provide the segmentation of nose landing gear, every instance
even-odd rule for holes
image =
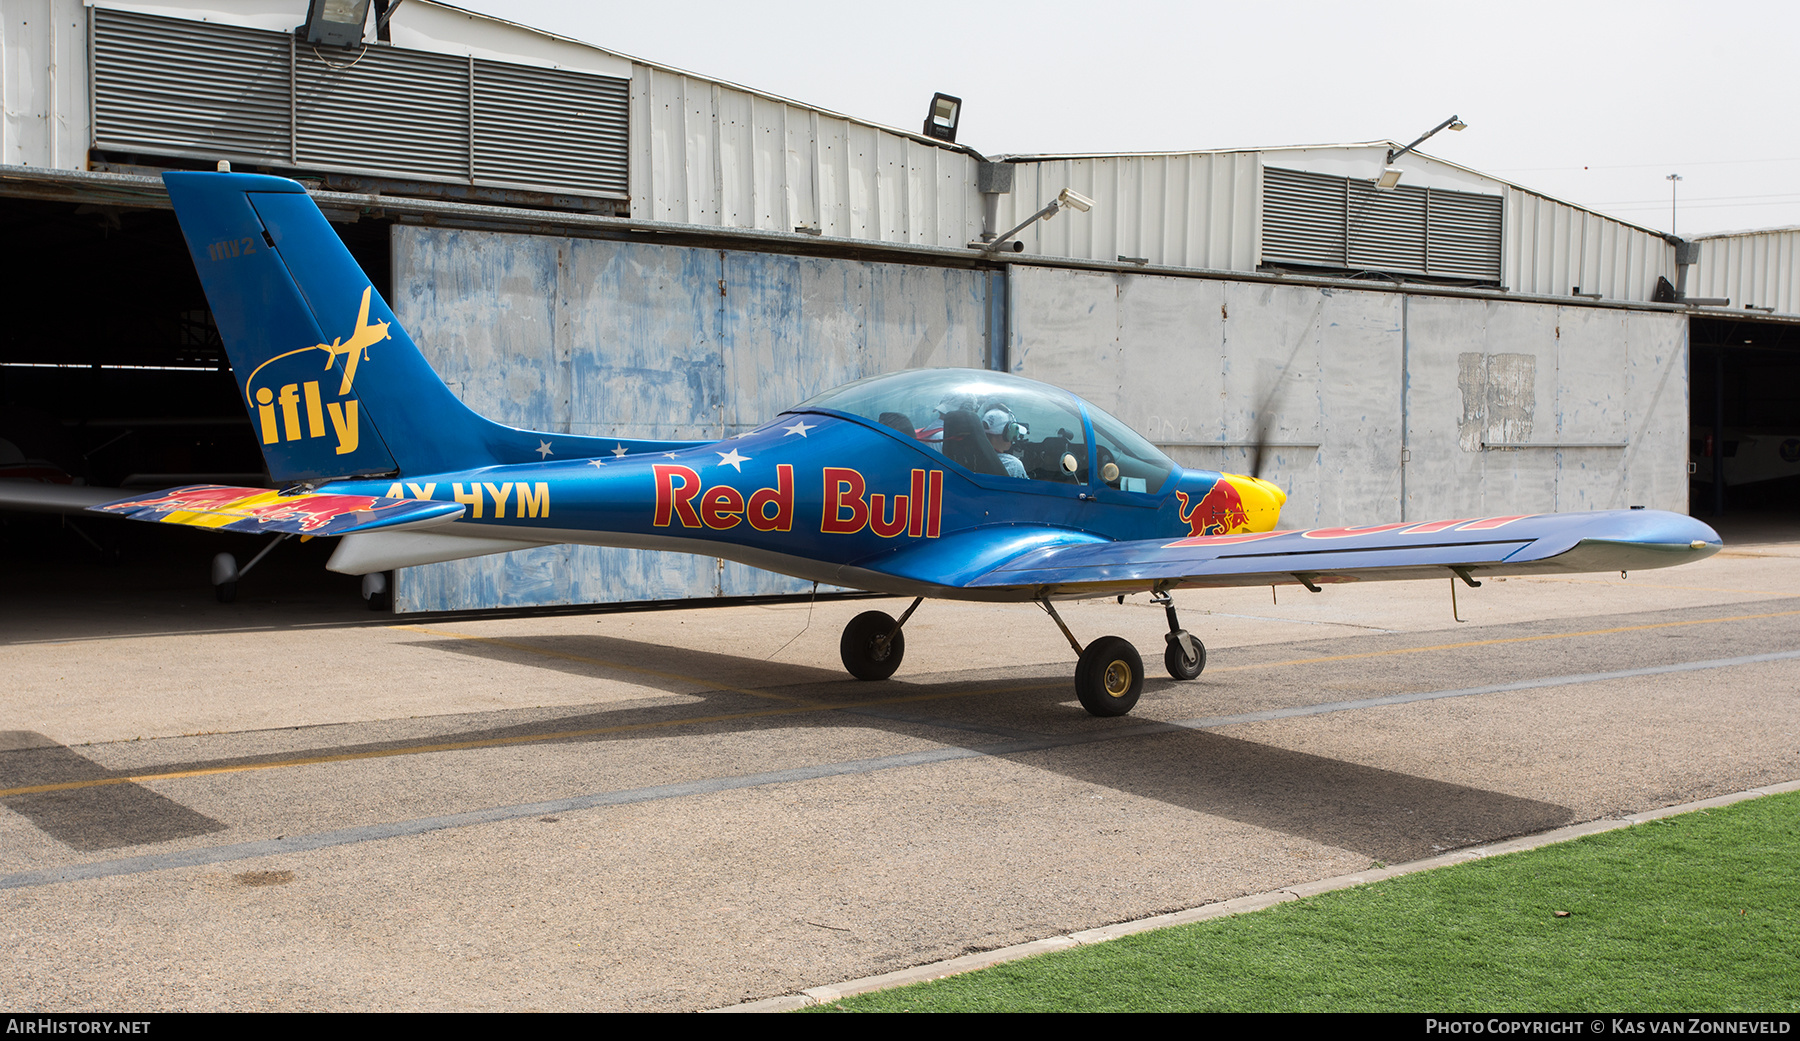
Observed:
[[[1178,680],[1190,680],[1199,676],[1205,667],[1206,655],[1204,643],[1180,627],[1173,601],[1165,591],[1153,594],[1153,602],[1160,603],[1165,609],[1170,631],[1164,636],[1167,644],[1164,657],[1165,667],[1171,677]]]

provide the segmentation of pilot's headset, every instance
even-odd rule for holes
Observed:
[[[1003,437],[1009,444],[1021,442],[1029,433],[1028,428],[1017,420],[1014,414],[1004,404],[990,408],[982,416],[983,427],[986,433]]]

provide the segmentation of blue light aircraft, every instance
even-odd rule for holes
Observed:
[[[240,531],[340,537],[329,568],[366,577],[402,567],[557,543],[672,550],[723,557],[808,580],[917,598],[898,619],[871,610],[850,621],[839,644],[845,668],[862,680],[890,677],[904,655],[903,625],[925,597],[1041,604],[1078,654],[1074,683],[1082,705],[1098,716],[1124,715],[1137,702],[1145,673],[1139,653],[1119,636],[1080,643],[1054,609],[1057,599],[1147,593],[1167,608],[1166,668],[1176,679],[1192,679],[1205,667],[1205,646],[1178,625],[1171,589],[1417,578],[1547,574],[1648,569],[1705,558],[1722,545],[1710,527],[1682,515],[1645,510],[1475,518],[1275,532],[1285,494],[1260,478],[1183,469],[1117,419],[1059,389],[993,370],[918,370],[873,376],[816,396],[757,429],[717,443],[609,438],[513,429],[475,415],[444,386],[299,183],[256,174],[167,173],[164,178],[239,382],[241,395],[278,490],[200,485],[91,507],[139,519]]]

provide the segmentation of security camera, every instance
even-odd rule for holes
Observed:
[[[1079,211],[1084,212],[1090,211],[1094,204],[1093,200],[1076,192],[1072,189],[1065,187],[1059,194],[1057,201],[1060,205],[1073,208]]]

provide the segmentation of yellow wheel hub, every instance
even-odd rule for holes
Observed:
[[[1106,668],[1103,679],[1104,687],[1109,697],[1118,698],[1127,694],[1132,684],[1132,670],[1128,662],[1120,660],[1111,662]]]

